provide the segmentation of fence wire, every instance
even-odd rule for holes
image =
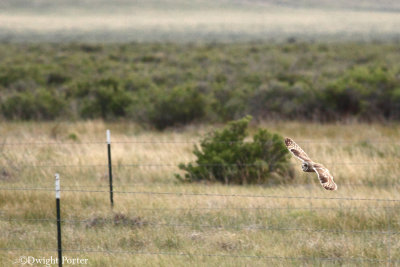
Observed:
[[[15,146],[54,145],[84,145],[82,144],[91,145],[105,145],[108,143],[106,141],[92,140],[94,141],[60,142],[56,141],[52,142],[11,142],[7,143],[6,140],[0,140],[1,146]],[[184,144],[201,144],[203,140],[176,140],[143,139],[139,140],[128,140],[126,141],[122,140],[112,141],[111,144]],[[300,144],[349,144],[360,143],[364,142],[370,144],[387,144],[396,145],[400,144],[400,142],[393,141],[387,140],[364,140],[360,141],[348,140],[333,140],[329,141],[307,140],[297,140],[296,138],[296,142]],[[258,141],[246,140],[244,141],[213,141],[213,143],[228,144],[254,143]]]
[[[342,206],[338,207],[318,206],[289,207],[278,207],[274,206],[274,207],[268,206],[270,207],[201,207],[179,208],[152,208],[134,207],[134,211],[152,211],[156,212],[163,211],[217,211],[226,210],[249,211],[280,211],[278,210],[285,211],[300,210],[317,211],[321,210],[325,211],[340,210],[338,211],[345,210],[353,211],[356,210],[375,210],[379,209],[388,210],[400,210],[400,206]],[[5,212],[0,210],[0,215]],[[25,219],[28,220],[36,220],[34,219]],[[25,220],[24,218],[19,220]]]
[[[400,199],[371,198],[364,198],[342,197],[329,197],[307,196],[290,196],[268,195],[237,194],[230,194],[208,193],[201,193],[179,192],[166,192],[144,191],[111,191],[115,194],[141,194],[148,195],[181,196],[194,196],[217,197],[230,197],[253,198],[258,198],[281,199],[296,199],[319,200],[333,200],[356,201],[366,201],[389,202],[400,202]],[[44,188],[8,188],[0,187],[0,191],[49,191],[54,192],[54,189]],[[91,193],[109,193],[109,190],[89,190],[67,189],[62,189],[59,191],[64,192]]]
[[[387,183],[375,184],[371,182],[369,183],[340,183],[340,187],[364,187],[385,188],[390,188],[399,187],[400,183]],[[321,184],[317,181],[309,183],[294,183],[290,182],[286,183],[278,183],[270,185],[268,186],[272,187],[288,187],[286,186],[295,187],[316,187],[320,188]],[[160,182],[158,181],[150,181],[146,182],[122,183],[113,182],[113,188],[120,187],[129,188],[143,186],[147,186],[154,185],[154,182]],[[63,183],[63,188],[69,189],[80,188],[97,188],[108,189],[110,185],[82,185],[76,184],[70,185],[68,184],[64,185]],[[39,188],[51,190],[55,189],[52,187],[48,187],[48,184],[35,184],[35,188]],[[172,183],[156,183],[159,185],[172,185]],[[209,185],[204,184],[199,184],[199,186],[204,186],[204,188],[209,188]],[[267,186],[260,185],[256,185],[262,188]],[[6,183],[3,182],[3,184],[8,184]]]
[[[360,257],[356,258],[334,257],[293,257],[266,255],[216,254],[208,254],[180,252],[165,252],[110,250],[86,249],[63,249],[63,252],[78,253],[94,253],[125,254],[155,256],[213,257],[240,258],[298,261],[366,262],[377,263],[400,263],[400,260],[391,259],[390,236],[399,235],[400,232],[391,230],[390,224],[386,230],[371,230],[365,229],[361,230],[294,228],[286,227],[273,227],[262,225],[223,225],[201,224],[169,223],[159,223],[143,222],[140,226],[198,228],[231,230],[236,231],[274,231],[285,232],[292,231],[345,234],[351,233],[358,234],[374,234],[388,236],[388,256],[386,260]],[[270,195],[236,194],[203,193],[181,192],[129,191],[111,190],[113,194],[128,195],[153,195],[177,197],[219,197],[242,198],[291,199],[320,200],[355,201],[387,202],[398,203],[400,199],[386,198],[329,197],[309,196],[288,196]],[[368,209],[400,209],[396,206],[385,206],[319,207],[306,207],[204,207],[182,208],[134,208],[138,210],[148,211],[175,210],[196,210],[200,211],[225,210],[317,210]],[[6,147],[60,145],[107,145],[106,141],[58,142],[7,142],[3,140],[0,145],[2,149]],[[200,145],[202,141],[198,140],[142,140],[115,141],[110,144],[149,144]],[[18,167],[35,168],[77,168],[96,167],[107,168],[108,164],[94,164],[88,165],[78,164],[39,163],[35,165],[18,165]],[[154,162],[135,162],[130,163],[110,165],[114,168],[124,167],[145,168],[163,168],[178,167],[178,163]],[[97,186],[67,185],[60,191],[74,193],[110,193],[110,190],[94,190],[89,188],[107,188],[108,186]],[[14,218],[1,216],[0,221],[13,222],[46,222],[57,223],[57,218]],[[194,164],[194,166],[213,167],[237,167],[242,168],[262,166],[262,164],[253,163],[231,164],[210,163],[206,164]],[[0,187],[0,191],[35,191],[54,192],[54,188],[44,187]],[[306,145],[311,144],[354,144],[355,142],[351,140],[319,141],[309,140],[297,140],[297,143]],[[357,165],[364,166],[388,164],[398,164],[398,161],[388,162],[383,163],[374,161],[372,162],[332,162],[324,164],[331,165]],[[27,248],[19,248],[1,247],[1,251],[39,251],[56,252],[56,249]],[[94,223],[93,219],[62,219],[61,223]],[[384,140],[362,140],[369,144],[381,144],[400,145],[400,142],[395,142]],[[233,145],[239,143],[253,143],[249,140],[243,141],[223,141],[217,143]],[[96,223],[119,224],[115,219],[101,219]],[[116,184],[115,187],[123,187],[139,185],[135,184]],[[379,186],[377,185],[351,184],[342,184],[350,186]],[[289,184],[293,186],[309,186],[318,184]],[[289,165],[299,166],[299,163],[289,163]],[[384,186],[396,186],[396,184],[388,184]],[[0,215],[5,214],[1,210]]]
[[[101,168],[105,168],[110,165],[105,164],[37,164],[35,165],[18,165],[18,168]],[[113,168],[128,167],[138,168],[147,167],[174,168],[178,168],[180,164],[186,165],[192,162],[169,163],[151,162],[138,162],[140,163],[117,164],[111,165]],[[232,168],[261,167],[269,167],[264,163],[223,163],[225,164],[217,163],[212,163],[198,164],[194,163],[193,166],[196,167],[209,167]],[[325,162],[324,165],[352,165],[369,166],[374,165],[395,164],[399,164],[399,161],[390,161],[380,162],[374,161],[372,162]],[[288,163],[285,165],[294,166],[301,166],[301,163]]]

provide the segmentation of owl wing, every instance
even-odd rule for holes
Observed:
[[[289,138],[285,138],[285,144],[288,149],[291,153],[302,161],[308,162],[312,162],[312,161],[306,153],[301,149],[299,145],[296,144],[293,140]]]
[[[326,190],[337,190],[337,186],[334,181],[332,176],[327,168],[326,168],[321,164],[316,163],[316,164],[312,165],[314,170],[317,174],[321,184]]]

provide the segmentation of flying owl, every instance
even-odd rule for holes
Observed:
[[[302,161],[302,170],[305,172],[316,172],[320,181],[321,185],[327,190],[337,190],[337,186],[334,181],[332,176],[327,168],[325,168],[322,164],[313,162],[309,157],[293,140],[289,138],[285,138],[285,143],[288,149],[291,153]]]

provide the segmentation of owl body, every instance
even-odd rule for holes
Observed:
[[[319,179],[322,186],[327,190],[337,190],[337,186],[334,181],[333,178],[328,169],[319,163],[313,162],[305,152],[290,138],[286,138],[285,143],[289,151],[295,156],[302,161],[302,170],[305,172],[315,172]]]
[[[302,170],[305,172],[315,172],[315,170],[313,168],[313,164],[315,163],[311,162],[303,162],[302,165]]]
[[[302,165],[302,170],[305,172],[316,172],[315,169],[316,168],[324,168],[326,167],[322,165],[322,164],[310,161],[311,162],[303,162]]]

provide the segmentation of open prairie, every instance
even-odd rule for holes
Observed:
[[[216,184],[188,184],[179,182],[173,175],[178,172],[177,163],[193,161],[192,147],[207,133],[220,125],[196,125],[159,132],[146,130],[134,124],[123,122],[107,123],[100,121],[79,122],[6,122],[1,124],[0,165],[0,247],[14,249],[0,252],[0,266],[10,266],[22,256],[56,257],[56,240],[54,174],[59,172],[61,179],[61,203],[63,256],[87,258],[90,266],[295,266],[303,265],[354,266],[400,265],[400,206],[399,185],[400,127],[397,123],[387,124],[325,124],[290,122],[268,122],[252,125],[251,132],[260,127],[291,137],[300,144],[313,160],[323,163],[334,175],[339,190],[332,192],[324,190],[320,185],[315,174],[302,173],[299,161],[292,158],[294,179],[289,182],[268,186],[239,186]],[[108,188],[107,148],[105,140],[106,129],[110,129],[114,180],[114,208],[111,212]]]
[[[400,49],[400,1],[396,0],[135,0],[1,0],[0,9],[0,266],[54,266],[57,255],[57,225],[61,223],[63,256],[69,259],[63,266],[400,266]],[[292,156],[288,160],[283,140],[260,129],[294,139],[314,161],[324,164],[333,175],[338,191],[328,191],[322,188],[316,174],[303,172],[299,161]],[[199,155],[206,149],[202,140],[231,121],[248,115],[253,117],[246,142],[242,143],[241,121],[235,126],[236,132],[212,139],[206,163],[197,161],[194,151]],[[56,216],[55,174],[61,177],[61,221]],[[111,155],[107,149],[106,129],[111,129]],[[178,179],[192,175],[197,171],[199,179]],[[191,164],[187,176],[181,163]],[[110,171],[112,175],[113,190],[110,196]],[[230,180],[238,184],[209,182]],[[195,183],[206,176],[211,179]]]

